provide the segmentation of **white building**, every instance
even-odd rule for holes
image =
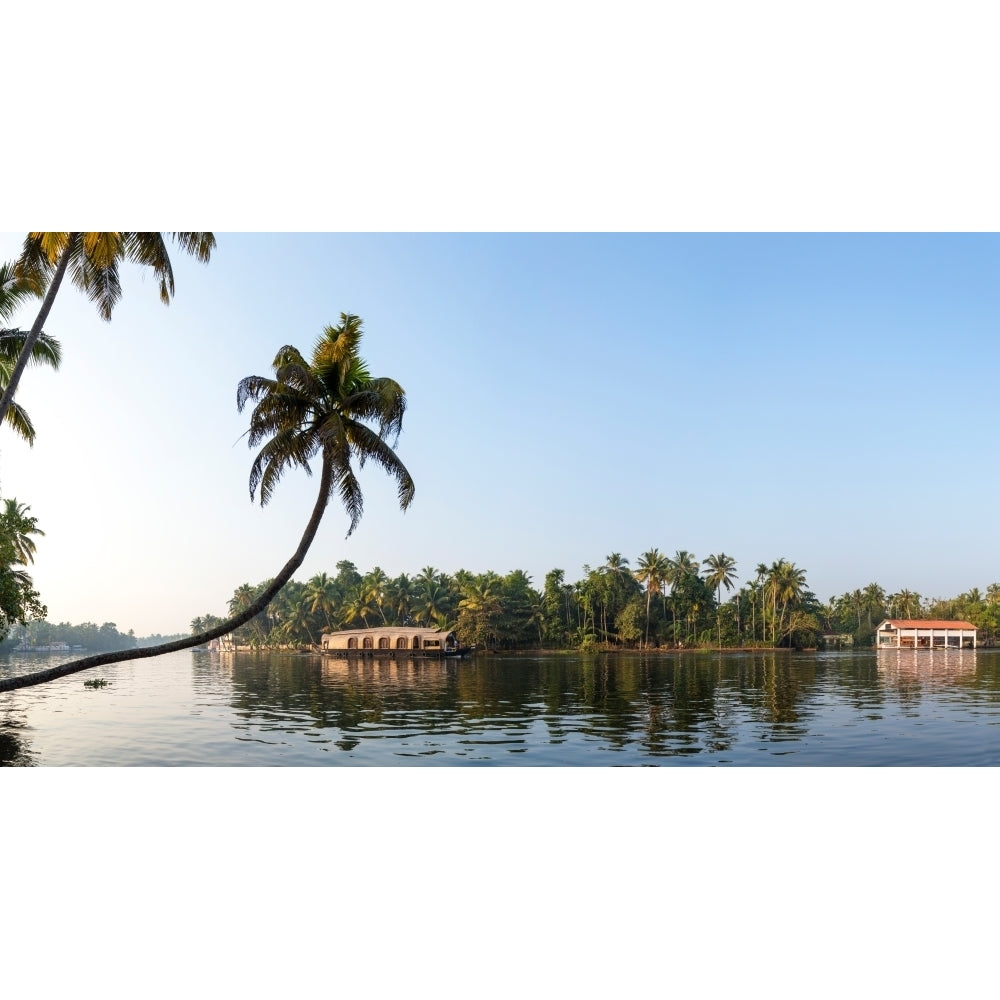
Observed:
[[[883,621],[876,630],[876,647],[880,649],[906,648],[911,649],[947,649],[976,648],[977,630],[975,626],[966,621],[892,619]]]

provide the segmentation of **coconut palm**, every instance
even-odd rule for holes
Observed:
[[[320,459],[320,480],[316,503],[294,555],[246,609],[214,628],[183,639],[148,647],[98,654],[30,675],[0,679],[0,691],[29,686],[100,664],[160,655],[196,646],[229,633],[264,610],[303,562],[317,531],[330,498],[338,495],[349,517],[349,536],[362,516],[363,498],[353,463],[375,462],[397,481],[399,506],[404,510],[413,502],[413,480],[393,449],[401,429],[406,403],[404,389],[392,379],[372,377],[358,351],[363,326],[359,317],[342,313],[339,327],[327,326],[307,362],[295,347],[284,346],[273,360],[274,377],[250,376],[238,383],[237,406],[241,412],[249,401],[255,403],[247,436],[250,447],[261,447],[252,464],[249,483],[251,500],[259,493],[261,506],[266,505],[283,473],[294,466],[311,473],[310,460]]]
[[[776,643],[778,633],[782,631],[786,612],[790,604],[794,604],[800,601],[805,593],[806,583],[805,571],[782,558],[775,562],[769,570],[769,584],[772,596],[772,641]],[[781,601],[781,614],[779,619],[776,613],[777,601]]]
[[[366,590],[368,598],[376,607],[382,619],[383,625],[388,624],[384,608],[386,589],[390,581],[388,577],[380,567],[376,566],[363,578],[362,585]]]
[[[646,610],[646,625],[644,645],[648,647],[649,635],[650,603],[652,594],[661,594],[669,573],[669,559],[655,547],[640,555],[634,575],[638,582],[645,585],[647,595]]]
[[[6,388],[10,383],[11,374],[19,356],[24,347],[27,335],[19,330],[1,330],[0,335],[0,389]],[[28,359],[28,363],[45,364],[54,369],[58,369],[61,359],[61,346],[57,340],[42,333],[35,343]],[[18,435],[30,445],[35,442],[35,430],[32,421],[23,407],[12,400],[3,419]]]
[[[366,629],[370,627],[369,616],[374,617],[378,609],[373,602],[371,593],[364,585],[359,584],[347,597],[340,609],[341,619],[341,625],[348,626],[360,621]]]
[[[404,573],[388,583],[386,590],[395,623],[400,624],[406,624],[410,621],[411,605],[414,598],[415,590],[413,581]]]
[[[314,615],[321,612],[325,618],[328,628],[332,628],[331,613],[336,612],[337,602],[337,590],[336,583],[327,573],[323,572],[314,576],[305,584],[302,594],[303,602],[309,613]]]
[[[867,609],[869,629],[874,628],[873,619],[873,612],[877,612],[879,617],[884,617],[886,596],[883,588],[876,583],[871,583],[864,589],[863,594],[866,611]]]
[[[687,577],[698,573],[699,564],[697,558],[691,553],[685,550],[678,550],[673,558],[668,560],[668,573],[665,581],[671,587],[671,607],[674,637],[676,641],[678,600],[680,592],[684,589],[684,584]]]
[[[15,270],[18,278],[36,291],[46,288],[39,311],[14,364],[0,402],[0,423],[5,419],[25,368],[31,358],[65,274],[69,271],[72,281],[95,303],[102,318],[108,321],[122,293],[118,273],[119,263],[127,261],[150,267],[158,279],[161,299],[167,305],[175,290],[173,273],[163,233],[53,233],[31,232],[27,236]],[[183,251],[204,262],[209,261],[216,240],[211,232],[169,233],[173,242]]]
[[[708,586],[716,590],[717,602],[717,625],[719,637],[719,645],[722,646],[721,635],[721,590],[723,586],[728,590],[732,590],[735,582],[735,572],[736,564],[735,559],[723,553],[716,555],[711,555],[702,561],[709,570],[704,575],[705,581]]]
[[[759,563],[755,568],[755,579],[757,583],[761,600],[761,614],[762,640],[766,641],[766,599],[768,589],[765,582],[768,577],[768,567],[763,563]]]
[[[19,503],[15,498],[8,498],[3,501],[2,511],[0,509],[0,528],[14,555],[13,563],[24,565],[33,563],[36,547],[31,535],[44,536],[45,532],[37,527],[37,518],[28,514],[30,506]]]
[[[0,322],[10,320],[18,308],[39,292],[37,283],[16,273],[14,264],[0,264]],[[7,387],[18,358],[26,343],[28,335],[19,329],[0,328],[0,390]],[[47,364],[57,370],[61,360],[61,348],[58,341],[42,332],[37,339],[26,363]],[[6,413],[5,419],[8,425],[30,445],[34,442],[35,430],[25,409],[13,402]]]

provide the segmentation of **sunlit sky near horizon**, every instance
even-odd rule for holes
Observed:
[[[235,411],[235,386],[244,374],[268,374],[274,353],[286,342],[308,351],[324,325],[351,311],[365,320],[364,352],[374,374],[393,376],[408,390],[408,411],[398,451],[418,485],[412,508],[400,514],[391,482],[377,470],[365,470],[365,517],[350,540],[343,510],[332,505],[298,580],[351,559],[363,572],[377,565],[391,575],[431,566],[447,572],[524,569],[540,589],[548,569],[561,568],[571,582],[618,551],[634,564],[645,549],[731,554],[744,581],[758,563],[786,557],[805,569],[809,587],[822,599],[871,583],[943,598],[1000,579],[1000,540],[993,529],[998,469],[995,453],[999,238],[989,235],[217,234],[218,246],[208,266],[173,253],[178,293],[169,308],[160,304],[152,275],[126,270],[123,297],[109,325],[71,284],[61,290],[46,327],[64,346],[62,370],[29,369],[18,394],[38,428],[33,450],[3,429],[0,450],[1,493],[29,504],[45,533],[32,572],[52,621],[111,621],[140,635],[185,631],[194,615],[223,612],[235,587],[273,576],[293,551],[313,503],[315,480],[290,472],[264,510],[249,501],[246,418]],[[0,260],[16,257],[24,233],[0,238]],[[34,313],[28,308],[15,322],[27,328]]]

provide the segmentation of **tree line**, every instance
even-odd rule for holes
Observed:
[[[269,605],[233,633],[237,643],[257,647],[318,646],[323,632],[384,625],[423,625],[456,632],[462,643],[496,651],[539,647],[557,649],[640,648],[813,648],[830,636],[857,645],[872,645],[877,625],[886,618],[934,618],[967,620],[980,629],[981,642],[1000,642],[1000,584],[992,583],[983,594],[976,588],[948,600],[924,598],[909,589],[887,594],[876,582],[822,602],[808,587],[805,570],[785,558],[755,565],[752,578],[739,585],[735,560],[722,552],[700,560],[683,549],[668,557],[655,548],[641,554],[633,565],[620,553],[611,553],[599,567],[584,565],[582,578],[570,583],[561,569],[550,570],[539,590],[524,571],[473,573],[463,569],[451,574],[427,566],[417,573],[390,577],[378,566],[363,574],[347,559],[337,563],[335,574],[318,573],[306,582],[286,582]],[[228,603],[230,616],[249,606],[272,581],[238,586]],[[225,619],[209,614],[191,620],[192,633],[202,632]]]

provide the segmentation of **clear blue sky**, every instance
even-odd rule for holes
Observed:
[[[358,235],[218,233],[218,249],[207,267],[174,255],[178,291],[171,307],[161,306],[151,276],[129,271],[113,322],[103,323],[75,287],[63,287],[46,328],[65,345],[63,370],[29,369],[19,397],[36,422],[38,441],[30,450],[4,429],[0,444],[0,489],[30,505],[45,532],[32,573],[54,620],[112,622],[140,633],[184,631],[195,614],[222,611],[236,586],[273,576],[294,548],[313,501],[313,479],[290,473],[265,510],[248,501],[246,419],[235,411],[235,385],[244,374],[266,373],[277,348],[289,342],[305,350],[342,309],[363,317],[371,369],[402,382],[410,403],[398,451],[418,485],[413,507],[402,515],[386,477],[366,470],[366,511],[356,534],[345,541],[346,518],[332,506],[299,579],[351,559],[363,572],[378,564],[391,576],[431,565],[447,572],[525,569],[538,587],[556,566],[572,581],[616,551],[633,562],[649,547],[735,556],[741,581],[760,563],[786,557],[805,569],[810,587],[823,599],[869,583],[943,597],[1000,579],[1000,541],[994,528],[998,477],[995,382],[1000,360],[1000,238],[986,235]],[[0,241],[0,260],[15,257],[23,233]]]

